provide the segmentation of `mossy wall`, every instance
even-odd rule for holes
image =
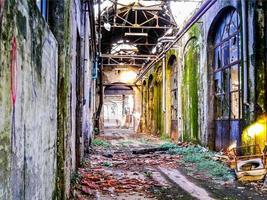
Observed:
[[[215,139],[214,106],[215,94],[214,96],[213,57],[213,36],[216,29],[216,24],[223,18],[223,13],[230,9],[236,9],[241,20],[242,16],[241,1],[228,0],[226,1],[216,1],[201,17],[179,40],[174,46],[175,50],[173,49],[166,53],[166,59],[168,64],[168,56],[172,54],[171,51],[177,52],[178,80],[178,130],[183,133],[184,138],[195,141],[214,149]],[[244,98],[241,98],[242,115],[241,124],[243,129],[245,125],[251,124],[257,117],[266,112],[267,101],[266,92],[266,39],[267,32],[266,29],[266,2],[262,0],[260,1],[252,0],[250,1],[245,1],[247,5],[247,23],[248,29],[247,33],[248,37],[247,41],[248,49],[248,83],[244,84],[243,63],[242,51],[240,64],[241,68],[241,96],[243,96],[244,87],[248,88],[248,102],[243,102]],[[167,67],[166,74],[166,86],[167,90],[166,97],[166,120],[168,124],[170,120],[168,116],[170,113],[169,103],[170,94],[168,89],[170,82],[170,72]],[[156,69],[160,61],[146,74],[147,80],[150,74],[155,75]],[[241,41],[241,50],[243,43],[242,26],[240,27]],[[164,131],[168,132],[169,127],[164,127]],[[155,111],[155,116],[160,113]],[[189,42],[191,38],[196,38]]]
[[[267,83],[266,64],[266,42],[267,38],[266,37],[266,33],[264,25],[266,26],[265,17],[267,10],[264,11],[264,9],[267,9],[265,4],[267,3],[264,1],[258,1],[257,4],[257,8],[258,8],[255,12],[255,24],[255,36],[257,39],[255,42],[255,49],[257,49],[255,56],[255,60],[256,70],[255,74],[256,76],[256,94],[255,98],[256,104],[255,111],[256,109],[256,118],[261,116],[263,113],[267,113],[267,101],[266,96],[267,90],[267,86],[266,81]]]
[[[3,10],[3,17],[0,32],[0,114],[0,180],[0,199],[52,199],[55,187],[56,155],[56,130],[57,118],[56,113],[57,95],[57,42],[52,34],[33,1],[13,0],[7,0]]]
[[[160,136],[163,134],[164,129],[163,125],[164,117],[162,106],[163,107],[162,97],[163,93],[163,85],[162,66],[158,66],[154,74],[155,74],[155,78],[154,95],[154,114],[155,118],[154,125],[155,123],[154,129],[154,133],[155,133]]]
[[[198,141],[198,122],[199,124],[198,115],[199,117],[198,108],[198,98],[199,76],[199,49],[197,46],[195,37],[188,42],[184,55],[184,65],[182,81],[183,92],[182,99],[182,107],[183,129],[183,139],[190,141]]]

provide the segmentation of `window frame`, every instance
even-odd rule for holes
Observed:
[[[241,118],[241,88],[240,66],[241,62],[240,55],[241,51],[240,38],[240,23],[238,14],[236,10],[232,10],[234,11],[229,12],[227,16],[222,20],[223,22],[218,25],[213,47],[213,71],[214,81],[216,86],[220,85],[220,89],[216,87],[214,95],[215,95],[215,120],[236,120]],[[232,91],[232,76],[231,78],[233,68],[237,67],[238,75],[238,88]],[[232,96],[237,93],[238,95],[238,103],[237,107],[238,111],[237,117],[234,112],[233,114]],[[232,40],[235,36],[235,44],[237,49],[233,50],[237,51],[236,59],[232,62],[231,58],[232,52],[231,53],[232,47]],[[225,47],[227,47],[228,57],[228,63],[224,64],[224,51],[223,53]],[[226,27],[233,25],[237,28],[233,33]],[[232,21],[234,15],[237,15],[238,19],[237,27],[233,19]],[[225,23],[228,17],[231,17],[228,24]],[[226,83],[226,87],[227,91],[224,91],[224,86]],[[225,81],[223,76],[227,74]],[[227,30],[227,37],[224,37]],[[230,105],[224,105],[228,103]],[[228,43],[228,45],[224,44]]]

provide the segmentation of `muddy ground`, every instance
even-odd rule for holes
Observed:
[[[262,182],[245,184],[241,184],[234,180],[234,173],[229,170],[229,174],[225,177],[215,176],[210,175],[208,171],[195,169],[197,164],[194,160],[187,162],[182,159],[182,155],[176,154],[171,154],[167,151],[159,151],[152,153],[133,155],[133,150],[156,147],[166,144],[167,142],[156,137],[139,134],[135,134],[129,130],[115,130],[110,129],[105,131],[105,133],[95,138],[92,146],[77,174],[73,174],[72,179],[72,195],[71,199],[88,200],[92,199],[107,200],[126,200],[158,199],[162,200],[189,199],[201,199],[205,200],[212,199],[267,199],[267,192],[262,186]]]

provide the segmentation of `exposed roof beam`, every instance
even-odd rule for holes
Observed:
[[[137,6],[133,6],[132,9],[133,11],[137,10],[138,11],[142,10],[147,11],[147,10],[152,11],[161,11],[162,9],[162,7],[156,6],[151,7]]]
[[[125,36],[140,36],[147,37],[148,35],[148,33],[136,32],[127,32],[126,31]]]
[[[141,67],[144,65],[140,64],[129,64],[125,63],[121,64],[110,64],[105,63],[101,64],[105,67],[106,65],[106,67],[110,66],[119,67],[125,67],[123,66],[128,67]]]
[[[120,83],[122,84],[118,83],[103,83],[103,86],[142,86],[140,85],[134,84]]]
[[[130,58],[139,59],[156,58],[156,55],[140,55],[142,54],[138,55],[121,55],[107,54],[103,54],[99,57],[106,58]]]
[[[172,28],[175,29],[175,26],[141,26],[131,25],[133,26],[125,25],[111,25],[112,28],[131,28],[135,29],[133,28],[139,29],[137,28],[144,29],[168,29]],[[104,25],[101,25],[102,28],[104,28]]]
[[[158,44],[156,43],[122,43],[125,44],[130,45],[143,46],[154,46]],[[104,45],[110,45],[110,43],[101,43]]]

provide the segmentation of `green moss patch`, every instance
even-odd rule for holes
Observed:
[[[230,172],[229,168],[224,164],[220,162],[213,160],[213,157],[215,157],[215,152],[209,151],[206,149],[198,145],[196,146],[182,147],[178,147],[174,144],[170,143],[167,143],[160,146],[171,147],[168,151],[168,153],[173,155],[176,154],[181,155],[181,162],[184,163],[185,167],[186,167],[193,164],[194,166],[192,170],[194,172],[201,172],[207,175],[208,176],[214,177],[217,179],[225,181],[229,180],[234,179],[233,175]]]
[[[94,147],[95,146],[98,146],[107,147],[105,148],[110,147],[110,143],[107,142],[103,140],[95,139],[95,141],[94,139],[92,143]]]

